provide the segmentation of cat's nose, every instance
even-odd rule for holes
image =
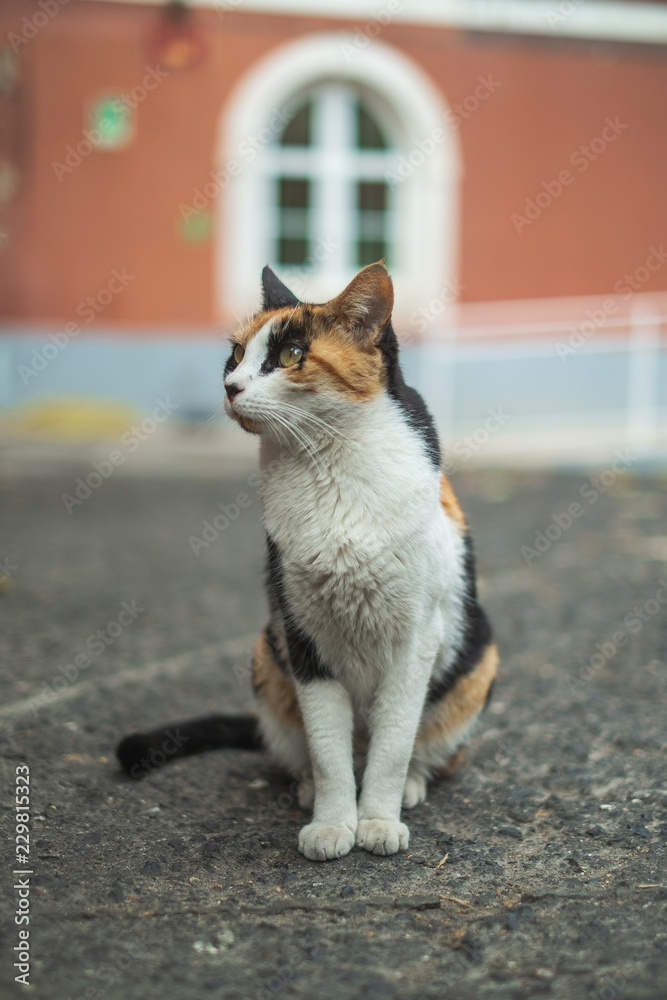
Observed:
[[[226,392],[229,399],[231,401],[240,393],[245,390],[239,386],[233,383],[225,385]]]

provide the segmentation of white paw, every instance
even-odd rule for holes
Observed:
[[[297,793],[298,801],[299,805],[303,810],[312,811],[314,803],[314,783],[312,778],[303,778],[298,786]]]
[[[317,823],[311,823],[302,828],[299,835],[298,849],[306,858],[316,861],[324,861],[341,857],[349,853],[354,845],[355,840],[354,831],[346,826],[336,826]]]
[[[420,775],[409,774],[406,780],[403,795],[403,807],[410,809],[425,801],[427,796],[427,788],[426,779]]]
[[[356,839],[357,845],[375,854],[382,855],[389,855],[407,849],[409,841],[409,831],[407,826],[397,820],[377,819],[361,819],[358,824]]]

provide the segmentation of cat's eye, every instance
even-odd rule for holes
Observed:
[[[303,355],[302,349],[293,345],[285,345],[280,352],[279,359],[280,366],[285,368],[296,365],[301,359]]]
[[[233,355],[235,361],[238,365],[242,361],[245,353],[245,349],[240,345],[236,345]]]

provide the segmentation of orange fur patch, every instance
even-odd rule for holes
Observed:
[[[237,416],[236,419],[242,429],[250,433],[257,434],[261,434],[264,429],[262,425],[248,418]]]
[[[289,678],[285,675],[276,662],[272,654],[264,632],[257,638],[253,653],[253,681],[255,689],[259,697],[265,700],[276,716],[282,721],[300,729],[304,726],[294,687]]]
[[[417,736],[417,743],[426,743],[439,741],[455,735],[463,726],[482,711],[491,684],[497,674],[499,659],[497,648],[495,644],[488,645],[475,668],[469,673],[459,678],[449,692],[437,703],[427,710]]]
[[[316,332],[308,352],[302,370],[294,372],[293,381],[312,381],[316,388],[332,387],[353,399],[362,399],[369,398],[382,390],[385,382],[385,374],[379,349],[369,353],[363,350],[342,333],[338,336],[335,330],[318,336]]]
[[[442,506],[449,517],[465,532],[467,525],[465,516],[455,495],[448,479],[444,474],[441,474],[440,483],[440,501]]]
[[[433,772],[433,777],[450,777],[461,765],[465,756],[465,747],[463,747],[449,759],[445,767],[439,769]]]

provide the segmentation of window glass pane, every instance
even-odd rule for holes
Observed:
[[[383,259],[389,265],[386,244],[384,241],[375,241],[359,240],[357,243],[357,266],[364,267],[369,264],[374,263]]]
[[[383,213],[362,213],[359,222],[359,237],[365,239],[369,239],[384,240],[385,224],[385,219]]]
[[[311,134],[312,106],[312,102],[309,101],[299,109],[283,131],[280,140],[280,145],[310,146],[312,141]]]
[[[388,148],[388,144],[379,125],[374,117],[368,111],[361,101],[357,101],[356,108],[356,144],[359,149],[368,149],[383,150]]]
[[[375,182],[363,181],[356,184],[357,219],[356,266],[363,266],[381,259],[388,260],[387,221],[387,213],[389,209],[388,188],[386,183],[379,181]]]
[[[309,255],[309,244],[307,240],[282,237],[278,237],[277,256],[278,263],[288,265],[303,265]]]
[[[290,207],[295,207],[308,208],[310,196],[310,182],[308,178],[287,178],[283,177],[279,179],[279,205],[281,208]]]
[[[385,182],[360,182],[357,187],[357,196],[358,202],[357,206],[359,210],[372,210],[385,212],[387,206],[386,202],[387,190],[387,186]]]
[[[309,237],[310,223],[311,183],[308,178],[297,178],[279,177],[278,182],[278,209],[279,231],[277,237],[276,255],[279,264],[303,265],[309,255],[310,241]]]

